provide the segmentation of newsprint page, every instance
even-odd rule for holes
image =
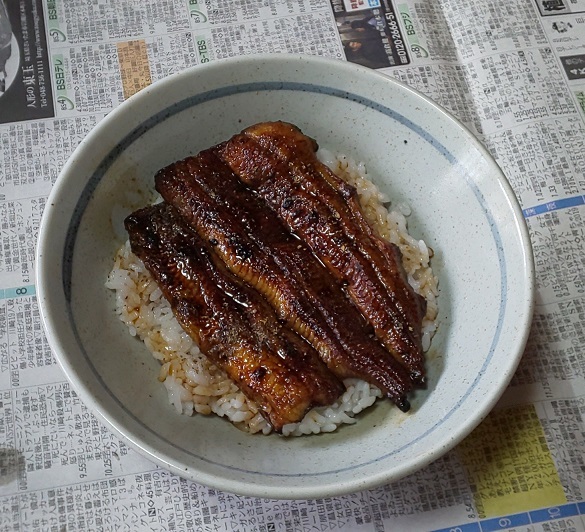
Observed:
[[[79,530],[326,531],[585,531],[585,0],[0,0],[0,531],[66,531]],[[48,194],[67,158],[85,135],[111,110],[148,84],[188,67],[227,57],[265,52],[322,55],[375,68],[423,92],[457,116],[484,144],[500,164],[520,200],[533,243],[537,278],[536,309],[527,349],[516,375],[497,408],[462,444],[430,466],[395,484],[346,496],[321,500],[286,501],[246,498],[206,488],[160,469],[128,448],[88,411],[69,385],[51,353],[43,333],[35,294],[34,255],[40,220]]]

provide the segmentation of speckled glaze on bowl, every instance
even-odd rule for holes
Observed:
[[[38,299],[49,342],[66,375],[86,405],[137,450],[164,468],[206,485],[241,494],[273,498],[318,498],[361,490],[394,481],[430,463],[458,443],[484,418],[506,387],[523,352],[533,309],[533,265],[529,237],[514,195],[497,165],[472,135],[441,108],[414,91],[378,73],[348,63],[307,57],[276,55],[218,61],[171,76],[141,91],[106,117],[80,145],[62,171],[48,201],[41,226],[37,260]],[[429,388],[414,395],[412,412],[404,415],[384,400],[361,416],[358,423],[330,434],[298,438],[244,434],[220,418],[178,416],[167,400],[165,388],[157,381],[158,364],[114,316],[114,295],[103,286],[114,255],[124,236],[119,230],[122,215],[150,201],[154,173],[163,166],[223,140],[251,124],[266,120],[292,121],[323,146],[366,162],[371,176],[393,199],[411,205],[410,232],[433,247],[436,253],[432,263],[440,282],[439,329],[428,355]]]

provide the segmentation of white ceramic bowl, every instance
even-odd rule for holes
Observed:
[[[316,498],[356,491],[396,480],[430,463],[458,443],[485,417],[507,385],[523,352],[533,309],[533,263],[529,239],[516,198],[501,171],[478,141],[444,110],[416,92],[380,74],[348,63],[307,57],[276,55],[221,61],[187,70],[146,88],[108,115],[83,141],[64,168],[47,203],[40,232],[37,262],[38,298],[49,342],[65,373],[84,402],[135,449],[163,467],[195,481],[227,491],[270,498]],[[432,264],[440,282],[440,325],[428,356],[429,389],[415,395],[411,413],[403,415],[387,401],[379,402],[352,426],[345,426],[336,433],[296,438],[244,434],[220,418],[199,416],[191,418],[176,414],[157,378],[158,364],[114,315],[114,296],[104,285],[116,249],[122,242],[114,207],[122,205],[127,212],[146,203],[153,189],[153,174],[161,167],[225,139],[254,122],[280,119],[293,122],[322,145],[366,162],[371,175],[386,193],[411,206],[410,233],[425,240],[436,252]]]

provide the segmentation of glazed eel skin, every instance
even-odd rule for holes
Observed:
[[[224,263],[231,272],[262,294],[275,310],[278,317],[314,347],[332,372],[340,378],[357,377],[377,385],[404,412],[410,407],[405,395],[413,388],[408,373],[394,360],[377,340],[361,315],[349,302],[336,282],[303,242],[294,237],[263,199],[249,189],[218,156],[216,147],[162,169],[155,177],[156,188],[166,202],[173,205],[181,215]]]
[[[204,241],[189,226],[173,207],[164,202],[135,212],[126,218],[125,225],[129,234],[132,251],[144,262],[169,302],[178,321],[210,360],[225,371],[247,396],[257,403],[261,411],[277,432],[286,424],[300,421],[311,407],[332,404],[344,390],[344,386],[327,368],[313,348],[291,330],[280,323],[272,309],[262,297],[226,270],[223,264]]]
[[[425,386],[424,360],[421,343],[422,318],[426,310],[426,301],[410,287],[401,262],[401,254],[397,247],[378,238],[362,215],[359,206],[355,188],[342,181],[316,158],[316,142],[291,124],[281,122],[268,122],[249,127],[219,147],[220,156],[240,178],[266,201],[291,231],[308,244],[314,254],[325,264],[329,271],[343,286],[350,299],[373,327],[376,335],[389,351],[409,372],[412,382],[419,386]]]

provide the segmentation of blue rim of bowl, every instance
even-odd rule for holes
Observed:
[[[143,429],[168,445],[203,462],[236,472],[271,477],[311,477],[335,474],[364,467],[386,459],[425,438],[433,432],[451,416],[467,398],[480,381],[496,350],[501,332],[507,303],[507,271],[502,240],[496,223],[480,190],[470,178],[463,173],[456,157],[435,137],[397,111],[370,99],[350,92],[321,85],[307,83],[279,81],[275,82],[258,82],[233,85],[202,93],[180,101],[158,112],[143,122],[124,137],[99,164],[81,193],[67,231],[63,259],[63,287],[67,302],[68,317],[80,350],[99,383],[121,409]],[[220,463],[198,455],[163,437],[146,425],[125,407],[102,379],[87,353],[80,338],[73,315],[70,298],[71,292],[73,254],[75,242],[81,219],[94,191],[105,174],[121,153],[145,133],[172,116],[203,103],[237,94],[252,92],[279,91],[277,90],[310,92],[352,101],[379,112],[398,122],[420,137],[443,156],[450,164],[456,167],[472,190],[490,227],[497,251],[500,270],[500,305],[497,323],[487,357],[474,380],[452,409],[440,420],[412,441],[393,451],[362,463],[327,471],[311,473],[273,473],[250,470]]]

